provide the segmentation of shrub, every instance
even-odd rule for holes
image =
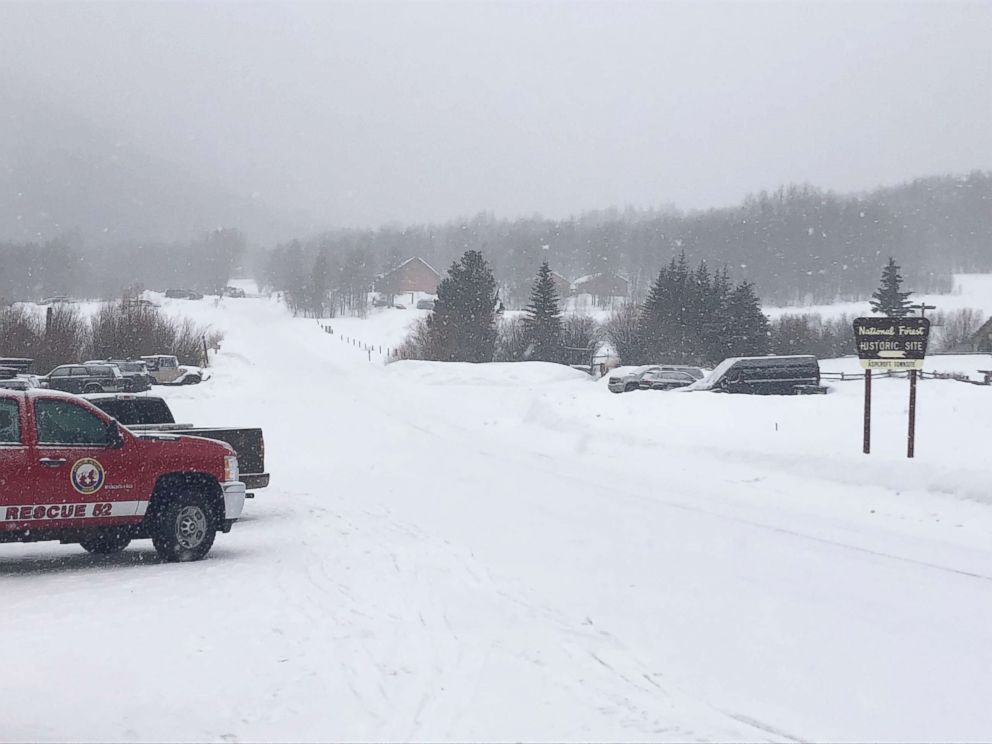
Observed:
[[[615,353],[621,360],[623,364],[639,364],[644,356],[639,332],[640,308],[632,303],[628,303],[615,310],[604,327],[604,332]]]
[[[204,341],[215,349],[219,347],[222,337],[220,333],[198,325],[188,318],[180,319],[170,318],[157,308],[145,305],[140,305],[126,299],[121,301],[102,305],[92,319],[92,338],[91,355],[95,358],[137,358],[141,356],[166,353],[176,355],[181,364],[198,365],[204,363]]]
[[[404,341],[397,349],[396,358],[406,360],[430,360],[435,358],[432,343],[432,336],[425,319],[419,319],[412,327],[410,332]]]
[[[503,317],[498,324],[494,361],[503,362],[513,362],[522,361],[527,358],[530,344],[528,340],[526,322],[523,317],[513,317],[509,318]]]
[[[586,364],[590,363],[594,350],[601,338],[601,329],[593,317],[586,315],[570,315],[563,318],[562,329],[562,344],[564,348],[564,358],[567,363],[578,364]]]
[[[60,364],[80,361],[88,346],[89,336],[88,326],[77,307],[70,305],[52,305],[43,312],[19,306],[0,308],[0,356],[24,357],[34,359],[33,369],[40,374],[44,374]]]
[[[843,315],[826,319],[815,313],[805,314],[787,314],[780,316],[770,324],[770,351],[775,354],[787,355],[800,354],[811,354],[821,358],[834,358],[855,353],[855,345],[853,333],[853,316]]]
[[[984,314],[980,310],[973,308],[963,308],[956,310],[936,313],[932,318],[931,349],[935,351],[950,351],[970,349],[972,339],[984,322]]]

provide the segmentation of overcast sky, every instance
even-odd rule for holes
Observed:
[[[992,167],[992,3],[519,3],[287,4],[203,3],[53,4],[0,2],[0,70],[41,97],[58,100],[182,167],[284,209],[305,209],[324,226],[359,226],[447,219],[487,210],[509,217],[538,213],[555,217],[612,205],[703,207],[731,204],[749,192],[803,181],[839,190],[858,190],[923,175]]]

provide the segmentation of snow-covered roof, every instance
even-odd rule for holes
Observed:
[[[585,275],[573,281],[572,286],[573,289],[580,287],[582,285],[603,277],[620,280],[626,284],[629,284],[629,280],[622,276],[611,272],[602,272]]]
[[[408,259],[383,274],[380,274],[379,277],[382,277],[400,270],[412,262],[418,261],[428,268],[431,272],[440,277],[440,274],[427,262],[419,256],[415,256]]]

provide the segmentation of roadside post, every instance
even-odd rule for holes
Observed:
[[[872,370],[879,369],[908,371],[910,384],[909,399],[909,417],[907,437],[907,458],[915,457],[916,411],[917,379],[924,362],[929,337],[930,321],[924,317],[891,318],[887,317],[871,318],[862,317],[854,320],[854,336],[859,359],[865,371],[865,394],[863,448],[865,454],[870,454],[871,398]]]
[[[871,432],[871,412],[872,372],[871,368],[866,368],[865,373],[864,408],[863,441],[863,450],[864,454],[870,454]]]

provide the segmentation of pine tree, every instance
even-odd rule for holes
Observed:
[[[641,307],[638,322],[638,342],[635,348],[636,360],[623,360],[627,363],[648,363],[660,359],[669,352],[673,343],[672,334],[672,284],[671,277],[675,262],[668,267],[662,268],[650,288],[647,296]]]
[[[730,314],[729,304],[732,286],[728,270],[725,265],[720,271],[716,272],[712,282],[707,317],[704,321],[703,330],[704,346],[702,352],[702,361],[707,364],[716,364],[728,356],[728,345],[726,340],[733,326]]]
[[[529,304],[524,319],[525,331],[529,352],[527,358],[537,361],[558,362],[562,360],[562,315],[560,310],[558,293],[547,260],[540,267],[533,287]]]
[[[708,333],[718,308],[716,302],[708,266],[703,260],[688,279],[686,297],[686,324],[688,333],[685,338],[683,363],[700,365],[705,361],[708,344]]]
[[[481,252],[469,250],[449,270],[448,275],[439,283],[434,310],[426,320],[431,354],[437,361],[491,362],[494,356],[496,337],[497,291],[495,279]]]
[[[890,317],[902,318],[911,314],[910,304],[908,297],[913,293],[901,291],[902,277],[899,272],[900,268],[891,256],[883,269],[880,287],[873,292],[871,303],[872,313],[880,313]]]
[[[727,304],[728,318],[727,327],[729,331],[725,336],[727,347],[727,356],[760,356],[768,353],[770,341],[768,320],[762,311],[760,302],[751,283],[745,281],[737,285],[731,293]]]

